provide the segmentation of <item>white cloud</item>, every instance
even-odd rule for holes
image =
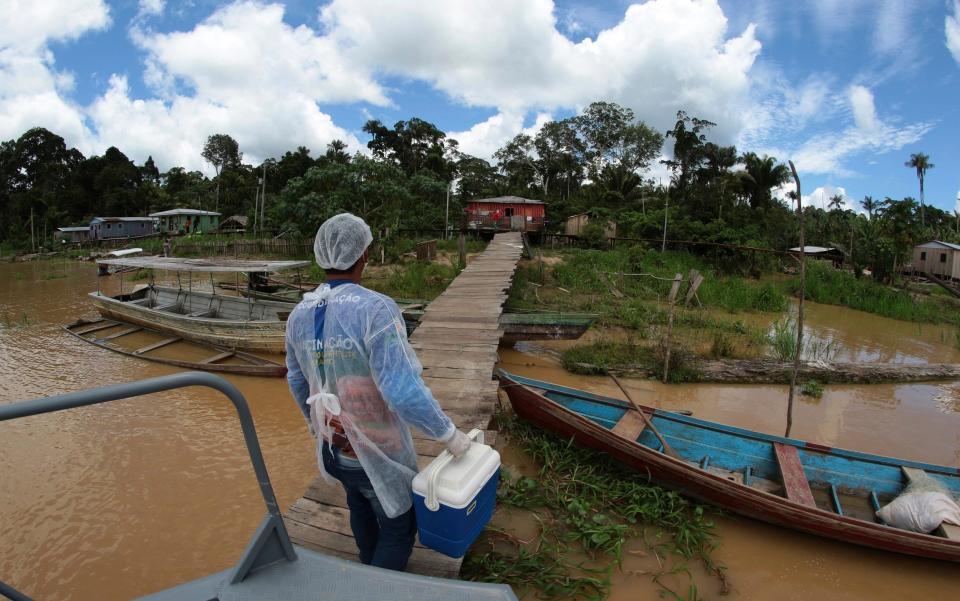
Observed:
[[[199,156],[208,136],[215,133],[227,133],[236,139],[245,155],[244,162],[257,163],[269,156],[279,156],[285,151],[302,144],[320,151],[333,139],[342,139],[354,150],[362,147],[354,135],[335,125],[329,115],[322,113],[311,99],[298,94],[267,94],[239,97],[224,105],[199,96],[178,96],[169,101],[131,98],[126,78],[116,75],[111,78],[109,90],[90,107],[89,111],[101,140],[121,140],[123,152],[141,161],[151,154],[161,169],[178,166],[212,173],[212,167]]]
[[[165,6],[165,0],[140,0],[139,5],[139,16],[158,16],[163,13]]]
[[[42,2],[29,2],[9,1],[0,3],[0,22],[7,24],[0,29],[0,139],[16,138],[32,127],[43,126],[63,136],[69,144],[75,145],[86,151],[93,147],[92,137],[85,124],[82,109],[65,98],[64,94],[73,88],[74,78],[71,73],[56,70],[54,56],[47,46],[52,42],[72,41],[87,32],[107,28],[110,24],[109,10],[101,0],[46,0]]]
[[[162,168],[178,163],[190,168],[206,167],[198,155],[205,136],[217,132],[233,134],[251,161],[280,152],[300,143],[319,148],[336,136],[361,149],[355,136],[336,126],[320,108],[325,103],[363,102],[390,106],[389,91],[378,80],[387,75],[423,80],[456,100],[498,110],[493,117],[462,132],[453,132],[467,152],[488,157],[536,114],[533,132],[556,110],[575,111],[600,98],[633,107],[639,117],[660,130],[672,124],[677,108],[719,122],[718,137],[732,138],[742,125],[751,68],[760,48],[751,25],[735,37],[728,36],[727,21],[716,0],[654,0],[629,7],[619,23],[575,44],[560,32],[552,1],[477,0],[450,4],[441,0],[401,4],[386,0],[335,0],[320,11],[322,30],[284,23],[284,6],[244,0],[222,6],[190,30],[160,33],[150,29],[146,17],[159,15],[167,8],[164,0],[139,0],[139,12],[130,25],[130,37],[144,53],[142,78],[153,94],[144,98],[133,98],[126,74],[111,77],[108,89],[88,107],[75,107],[65,98],[72,76],[55,72],[47,41],[72,39],[110,24],[109,12],[101,0],[83,0],[86,4],[46,2],[21,3],[29,16],[0,14],[7,21],[27,24],[0,32],[0,44],[37,50],[32,55],[0,56],[0,133],[11,137],[36,124],[48,126],[89,154],[114,143],[138,161],[151,154]]]
[[[320,11],[323,25],[349,62],[366,70],[422,80],[467,105],[494,107],[505,113],[523,113],[530,110],[576,109],[601,98],[632,107],[639,118],[662,130],[672,125],[678,108],[719,123],[718,134],[730,138],[741,128],[751,66],[761,48],[750,25],[738,37],[727,37],[727,20],[716,0],[655,0],[630,6],[620,23],[576,44],[558,31],[553,3],[548,0],[520,2],[505,0],[449,3],[444,0],[398,3],[387,0],[335,0]]]
[[[945,27],[946,45],[955,60],[960,64],[960,0],[954,0],[952,14],[948,14],[945,20]]]
[[[37,51],[42,53],[45,46],[52,41],[65,41],[75,39],[90,31],[107,28],[111,22],[108,8],[102,0],[6,0],[0,4],[0,20],[4,25],[0,30],[0,48],[6,49],[15,48],[21,51]]]
[[[872,132],[877,130],[881,125],[877,117],[874,101],[874,97],[871,91],[867,88],[861,85],[852,85],[848,91],[848,95],[852,110],[855,124],[858,129],[864,132]]]
[[[832,197],[838,195],[843,198],[843,206],[840,207],[843,210],[856,208],[856,203],[849,198],[844,187],[837,187],[830,185],[817,187],[813,192],[802,196],[802,206],[806,207],[811,206],[825,210],[830,210],[830,202]]]
[[[902,0],[883,0],[879,3],[873,39],[873,46],[877,51],[887,55],[912,53],[915,43],[915,38],[910,26],[914,21],[911,14],[916,10],[916,6]]]
[[[524,118],[523,114],[514,112],[499,112],[486,120],[476,124],[468,130],[459,132],[449,132],[447,136],[457,140],[459,144],[459,149],[463,152],[492,162],[494,153],[511,139],[520,133],[525,133],[533,137],[537,134],[544,124],[553,118],[549,113],[539,113],[530,127],[523,128]]]
[[[795,104],[789,90],[780,96],[772,95],[753,112],[764,127],[746,128],[740,139],[742,145],[781,159],[792,159],[800,173],[848,176],[853,174],[847,165],[850,158],[868,152],[877,154],[899,149],[922,138],[934,125],[927,122],[900,124],[890,118],[883,119],[878,115],[872,90],[862,85],[856,84],[848,87],[845,94],[824,95],[822,101],[810,103],[817,111],[810,112],[789,108]],[[798,144],[796,140],[801,136],[807,138]]]

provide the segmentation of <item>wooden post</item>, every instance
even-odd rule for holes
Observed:
[[[665,209],[664,218],[663,233],[662,246],[661,253],[665,252],[666,239],[667,231],[667,226],[669,206],[669,193],[665,197]]]
[[[689,283],[689,287],[685,298],[684,305],[687,306],[693,298],[697,298],[699,304],[699,300],[696,296],[697,290],[704,280],[704,277],[695,269],[691,269],[688,275]]]
[[[791,376],[788,397],[787,417],[785,433],[785,437],[790,437],[792,426],[792,417],[795,389],[803,345],[803,331],[805,284],[805,251],[804,228],[804,219],[801,200],[801,186],[799,177],[792,161],[788,161],[791,172],[796,185],[796,198],[799,223],[800,267],[800,296],[798,306],[798,312],[796,346],[793,370]]]
[[[682,281],[682,275],[677,273],[674,278],[669,296],[669,308],[668,327],[665,340],[665,357],[662,383],[667,383],[668,379],[670,357],[671,355],[671,347],[670,343],[674,318],[675,301]]]
[[[466,266],[466,258],[465,241],[467,226],[467,214],[465,210],[461,217],[461,226],[458,244],[459,256],[459,264],[462,271]]]

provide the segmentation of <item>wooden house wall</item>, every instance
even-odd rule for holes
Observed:
[[[951,277],[960,280],[960,251],[937,245],[919,245],[913,248],[912,266],[914,271],[931,273],[943,277]],[[941,260],[941,256],[945,256],[945,260]]]

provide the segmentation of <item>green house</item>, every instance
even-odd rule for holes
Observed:
[[[158,232],[171,235],[195,233],[209,233],[218,229],[221,213],[194,209],[178,208],[150,214],[150,217],[158,221]]]

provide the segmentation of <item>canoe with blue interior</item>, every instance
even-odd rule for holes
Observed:
[[[875,511],[902,492],[910,476],[921,470],[943,484],[955,498],[960,496],[960,469],[840,449],[790,438],[779,437],[686,416],[656,408],[642,407],[643,412],[678,457],[669,456],[631,403],[499,371],[500,382],[518,416],[587,447],[606,452],[618,461],[649,475],[653,481],[729,511],[796,530],[874,548],[941,560],[960,561],[960,529],[945,524],[929,535],[886,526],[875,517]]]

